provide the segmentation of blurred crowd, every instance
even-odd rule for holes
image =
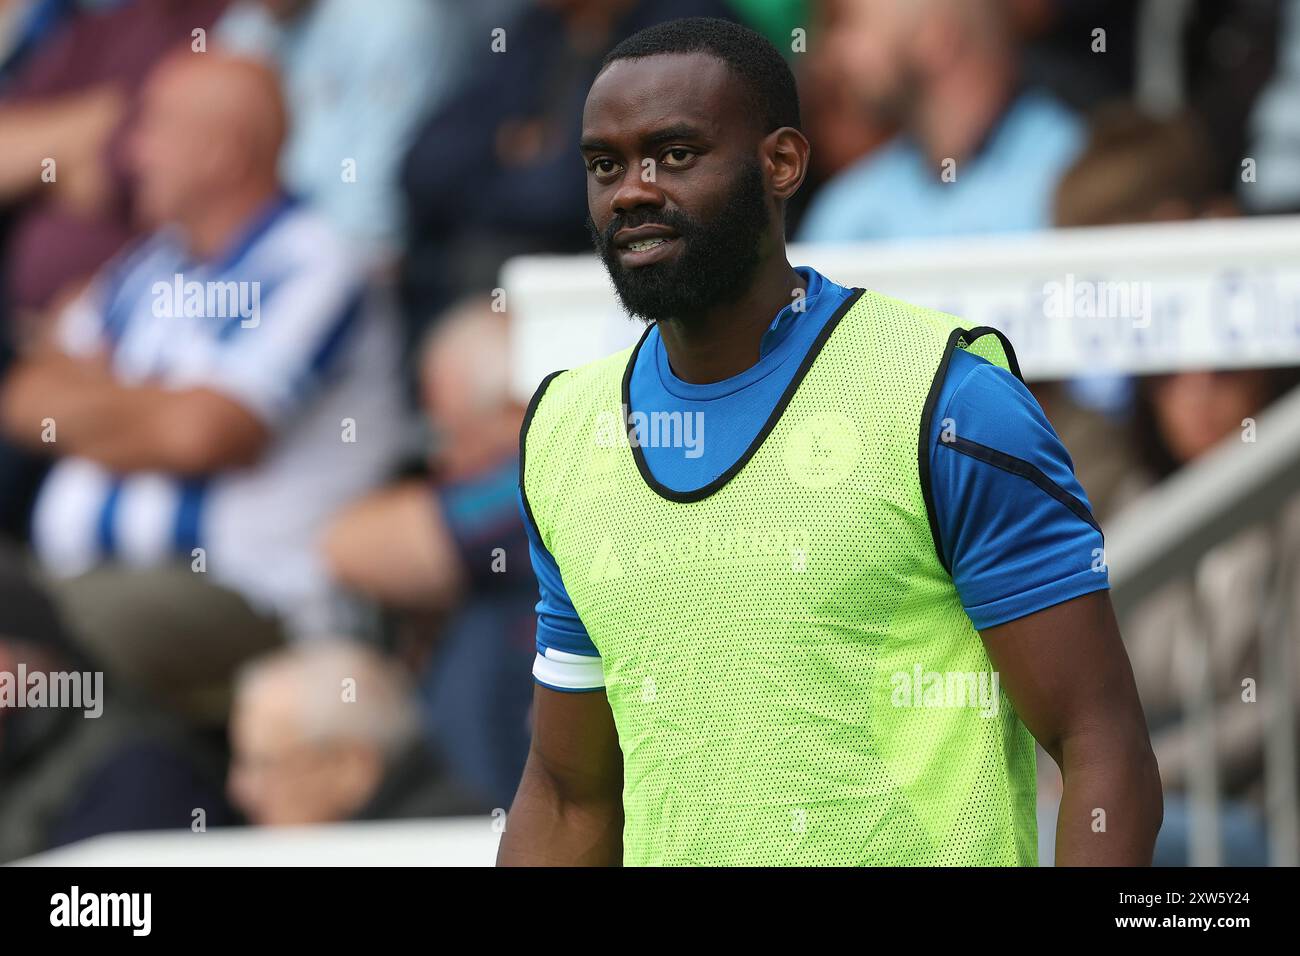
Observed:
[[[535,589],[516,491],[521,407],[510,390],[509,315],[498,292],[500,265],[513,255],[587,251],[585,172],[577,152],[583,98],[606,50],[642,27],[684,15],[739,18],[790,52],[816,168],[789,213],[791,239],[817,243],[880,241],[1300,211],[1300,1],[1286,0],[475,0],[0,0],[0,670],[103,672],[106,703],[97,720],[67,709],[0,708],[0,863],[95,834],[122,830],[306,823],[488,812],[508,806],[528,748]],[[1125,629],[1170,802],[1159,861],[1185,862],[1189,743],[1182,713],[1187,655],[1211,646],[1227,863],[1264,863],[1263,729],[1258,709],[1240,706],[1241,679],[1257,675],[1262,602],[1243,597],[1300,546],[1300,497],[1267,527],[1247,527],[1208,557],[1195,579],[1152,595]],[[1232,435],[1298,381],[1295,369],[1200,372],[1035,385],[1103,525],[1127,502]],[[1271,174],[1243,181],[1247,155]],[[936,174],[946,159],[962,170],[951,182]]]

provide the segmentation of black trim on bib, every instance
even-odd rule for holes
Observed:
[[[1064,506],[1100,534],[1101,529],[1087,505],[1062,487],[1033,464],[972,440],[956,437],[952,441],[942,442],[944,446],[1017,476],[1027,479]]]
[[[994,335],[1001,344],[1011,372],[1023,383],[1023,379],[1015,352],[1009,340],[998,330],[985,325],[969,329],[955,328],[950,334],[933,380],[922,411],[918,444],[918,463],[920,480],[934,547],[940,564],[951,576],[951,568],[944,554],[931,485],[930,454],[930,438],[933,415],[947,372],[953,350],[963,341],[966,347],[987,334]]]
[[[539,541],[543,539],[529,503],[525,487],[526,438],[533,418],[543,396],[552,380],[567,370],[558,370],[547,375],[541,382],[528,404],[520,430],[519,447],[519,490],[525,513]]]
[[[827,322],[803,359],[793,378],[783,393],[763,426],[745,451],[730,467],[715,479],[700,488],[684,492],[671,489],[655,479],[635,438],[630,400],[630,381],[637,358],[652,326],[644,333],[631,354],[624,373],[621,389],[621,399],[632,453],[639,472],[647,486],[662,498],[676,503],[689,503],[701,501],[720,490],[744,467],[761,446],[778,421],[832,333],[846,314],[867,290],[855,288]]]

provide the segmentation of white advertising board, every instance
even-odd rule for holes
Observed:
[[[1148,373],[1194,368],[1300,364],[1300,216],[1064,230],[1024,235],[886,244],[790,246],[790,262],[814,267],[842,285],[859,286],[960,316],[968,326],[990,325],[1010,337],[1027,379],[1054,379],[1098,372]],[[644,326],[624,316],[603,267],[593,255],[520,258],[508,261],[501,276],[512,321],[513,388],[525,400],[548,372],[581,364],[634,343]]]

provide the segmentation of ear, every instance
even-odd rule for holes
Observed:
[[[811,149],[809,142],[802,133],[792,127],[782,127],[766,135],[760,146],[760,155],[774,196],[777,200],[785,201],[792,197],[800,187],[807,174]]]

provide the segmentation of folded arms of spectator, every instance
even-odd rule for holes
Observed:
[[[270,436],[267,428],[256,416],[232,399],[210,388],[168,389],[152,384],[125,385],[114,379],[102,360],[74,357],[50,350],[17,362],[0,388],[0,430],[12,440],[32,450],[84,457],[117,472],[156,470],[189,477],[254,462]]]

